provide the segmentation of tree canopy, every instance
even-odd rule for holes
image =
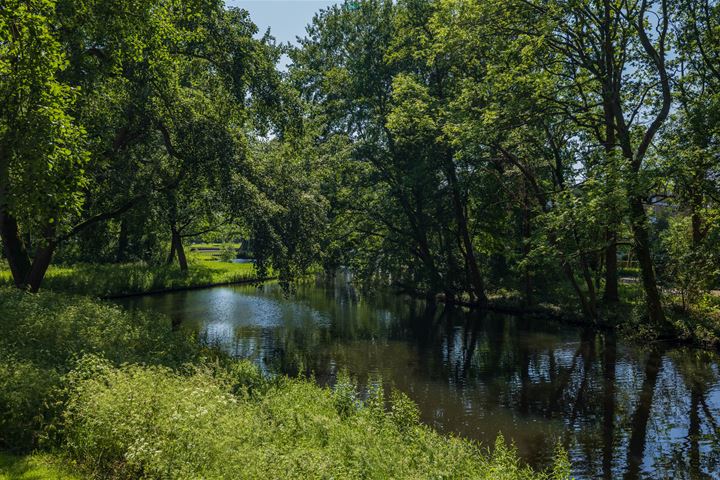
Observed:
[[[542,0],[368,0],[336,4],[318,12],[297,45],[278,45],[269,34],[259,35],[247,12],[212,0],[146,0],[134,2],[11,1],[0,7],[0,90],[4,102],[0,126],[0,231],[5,255],[17,286],[37,290],[51,261],[176,261],[187,270],[184,243],[222,230],[251,244],[258,271],[291,280],[313,270],[349,269],[360,283],[393,286],[417,295],[485,307],[498,296],[519,297],[526,308],[545,298],[568,304],[593,321],[602,321],[620,303],[638,300],[621,285],[637,278],[647,318],[655,325],[665,325],[668,305],[680,298],[681,309],[700,308],[718,283],[718,241],[720,77],[720,4],[713,0]],[[284,52],[293,60],[286,73],[275,67]]]

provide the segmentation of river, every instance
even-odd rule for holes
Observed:
[[[516,445],[522,460],[539,469],[550,465],[558,441],[568,450],[575,478],[720,478],[720,357],[714,353],[690,348],[643,347],[626,343],[610,334],[550,322],[436,306],[390,294],[361,295],[345,281],[329,283],[318,280],[303,282],[289,295],[273,283],[207,289],[130,298],[119,302],[130,308],[148,309],[169,315],[176,324],[195,330],[203,340],[218,345],[236,357],[253,359],[267,373],[312,374],[321,384],[332,384],[340,371],[347,370],[362,386],[381,378],[385,387],[401,389],[419,405],[422,420],[437,429],[492,445],[499,433]]]

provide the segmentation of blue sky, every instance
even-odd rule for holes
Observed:
[[[226,5],[239,7],[249,11],[251,18],[258,27],[262,35],[269,26],[273,36],[280,42],[295,42],[297,36],[305,36],[305,26],[312,20],[313,14],[322,8],[340,2],[331,0],[226,0]]]

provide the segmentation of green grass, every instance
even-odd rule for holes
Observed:
[[[155,266],[142,263],[114,264],[79,264],[71,267],[61,266],[51,266],[46,275],[42,289],[102,297],[145,292],[157,290],[200,286],[213,284],[243,281],[257,278],[253,264],[246,264],[205,260],[191,257],[188,272],[182,272],[177,265],[163,265]],[[8,269],[1,269],[0,274],[0,285],[12,285],[12,280]]]
[[[219,260],[233,258],[241,245],[238,243],[201,243],[197,244],[192,244],[187,246],[188,253],[198,259],[205,260]]]
[[[239,243],[194,243],[188,245],[188,248],[197,249],[220,248],[232,248],[236,249],[240,248],[241,244]]]
[[[0,452],[0,480],[79,480],[85,478],[70,472],[58,459],[46,454],[39,454],[24,456],[17,456]]]

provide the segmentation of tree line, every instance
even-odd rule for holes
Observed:
[[[9,0],[0,7],[0,232],[5,256],[17,286],[37,290],[53,257],[61,261],[176,260],[187,269],[183,240],[226,228],[252,238],[258,267],[291,279],[311,268],[350,268],[359,279],[388,284],[427,296],[487,305],[490,292],[519,292],[526,305],[567,290],[588,319],[598,320],[610,306],[624,300],[621,277],[637,275],[649,320],[663,325],[669,298],[687,308],[703,302],[718,282],[720,171],[720,4],[715,0],[369,0],[342,3],[319,11],[296,46],[277,45],[269,34],[260,35],[246,12],[212,0],[143,0],[138,2]],[[275,67],[284,52],[292,59],[287,72]]]
[[[488,291],[504,287],[519,289],[528,304],[559,287],[572,290],[586,318],[597,319],[603,308],[620,301],[620,266],[636,267],[649,319],[657,325],[665,321],[663,297],[680,290],[685,307],[717,284],[719,167],[718,137],[720,41],[720,3],[711,1],[612,1],[534,1],[411,0],[398,2],[367,1],[354,10],[342,4],[317,15],[300,47],[294,51],[290,78],[307,103],[319,143],[339,165],[329,195],[333,200],[334,231],[345,234],[342,263],[412,289],[456,299],[469,297],[478,305],[486,304]]]
[[[266,135],[282,136],[285,103],[280,76],[275,67],[281,50],[268,35],[260,36],[245,10],[225,8],[222,2],[211,0],[185,1],[143,0],[139,2],[12,0],[0,6],[0,88],[3,106],[0,127],[0,228],[4,254],[17,287],[37,290],[54,255],[65,261],[121,261],[158,256],[166,243],[170,244],[169,262],[177,259],[182,269],[188,269],[182,240],[226,227],[241,216],[262,217],[262,211],[283,208],[275,202],[263,177],[270,166],[250,162],[252,148]],[[272,223],[257,222],[258,229],[272,233]]]

